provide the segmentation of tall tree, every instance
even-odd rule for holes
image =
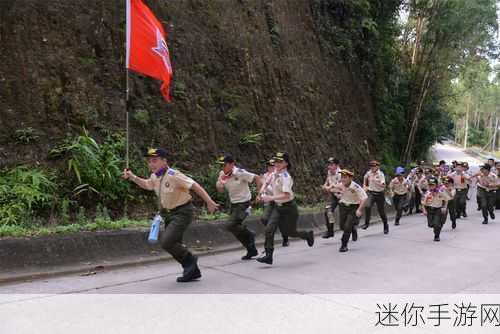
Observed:
[[[407,108],[408,137],[402,157],[405,162],[409,162],[413,159],[415,139],[419,128],[419,122],[428,102],[432,100],[431,95],[439,93],[434,90],[436,82],[448,81],[455,76],[467,59],[493,50],[495,46],[492,42],[497,28],[496,4],[495,0],[410,0],[405,3],[409,15],[404,31],[402,42],[402,50],[403,62],[409,74],[410,79],[408,83],[410,93]]]

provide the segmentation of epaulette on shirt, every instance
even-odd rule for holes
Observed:
[[[175,171],[172,169],[168,169],[167,174],[171,176],[175,175]]]
[[[284,177],[288,177],[290,175],[286,172],[284,172],[283,175]]]

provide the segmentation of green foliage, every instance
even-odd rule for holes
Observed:
[[[336,116],[338,112],[337,110],[333,111],[328,111],[326,119],[324,123],[324,128],[327,130],[334,127],[335,125],[336,120]]]
[[[177,99],[183,100],[187,98],[187,87],[185,83],[179,80],[176,80],[174,86],[173,96]]]
[[[19,129],[15,131],[13,137],[16,142],[17,143],[26,145],[32,143],[38,139],[39,137],[36,133],[34,129],[32,127],[29,127],[25,128]]]
[[[128,198],[128,194],[129,184],[120,178],[125,164],[124,159],[124,151],[125,143],[124,137],[118,134],[109,134],[102,144],[98,144],[85,129],[81,135],[71,139],[67,140],[61,145],[51,151],[51,156],[65,156],[67,161],[67,166],[72,187],[72,194],[77,200],[82,201],[102,202],[106,205],[112,202],[116,202],[123,201]]]
[[[346,62],[360,65],[363,72],[370,79],[373,74],[373,68],[370,64],[377,49],[380,37],[380,32],[383,31],[385,22],[380,22],[380,18],[386,15],[393,19],[400,1],[353,0],[349,1],[339,0],[314,0],[310,2],[315,24],[319,33],[321,49],[326,53]]]
[[[136,227],[144,228],[149,226],[150,221],[146,220],[136,220],[122,219],[114,221],[101,219],[96,222],[81,224],[59,225],[49,226],[47,227],[34,225],[27,227],[15,225],[0,225],[0,238],[9,237],[23,237],[46,236],[56,234],[69,234],[87,231],[98,231],[117,230],[129,228],[138,228]]]
[[[139,109],[141,110],[138,110],[134,113],[132,114],[134,119],[139,123],[144,126],[151,124],[151,118],[147,110]]]
[[[65,198],[64,198],[61,203],[60,214],[60,223],[65,225],[69,225],[71,220],[70,211],[70,203],[69,199]]]
[[[250,133],[243,135],[240,139],[240,145],[249,145],[258,146],[262,143],[263,139],[263,134],[261,133]]]
[[[86,223],[88,218],[87,217],[85,212],[85,208],[81,206],[80,206],[76,215],[76,220],[77,224],[82,225]]]
[[[203,210],[197,218],[201,219],[202,220],[224,220],[229,218],[229,214],[219,211],[213,213],[209,213],[205,210]]]
[[[223,193],[219,193],[216,188],[216,183],[218,179],[221,169],[220,165],[216,164],[211,164],[200,174],[194,175],[194,179],[203,186],[212,199],[218,203],[223,204],[227,202],[228,198],[225,192]]]
[[[40,169],[24,167],[18,167],[13,169],[0,171],[0,225],[25,225],[34,221],[35,218],[47,212],[50,208],[55,198],[55,194],[57,187],[53,180],[55,177]]]
[[[234,126],[234,125],[238,124],[238,123],[240,119],[241,109],[238,107],[232,107],[232,108],[228,110],[225,114],[225,118],[230,124]]]
[[[269,32],[272,45],[276,48],[279,48],[281,45],[281,39],[280,30],[275,19],[273,10],[273,6],[272,2],[267,2],[266,4],[265,2],[264,12],[268,29]]]

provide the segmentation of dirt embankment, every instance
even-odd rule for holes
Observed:
[[[162,21],[169,35],[168,39],[175,75],[172,88],[174,103],[168,104],[162,100],[157,82],[133,74],[131,80],[132,102],[131,139],[136,149],[143,149],[152,144],[164,145],[172,154],[172,159],[177,165],[189,170],[202,169],[223,152],[231,152],[246,166],[253,169],[262,168],[260,162],[276,150],[286,150],[292,155],[298,188],[301,193],[315,194],[324,172],[324,161],[329,156],[338,156],[344,163],[361,171],[366,161],[376,150],[373,107],[368,84],[355,66],[348,65],[325,53],[312,11],[312,0],[289,1],[235,0],[187,0],[155,1],[149,0],[148,4]],[[79,133],[83,125],[99,138],[109,131],[119,131],[124,128],[125,88],[124,49],[125,28],[124,1],[83,0],[79,1],[3,0],[0,6],[0,167],[18,164],[52,164],[47,158],[48,151],[68,135]],[[23,132],[36,139],[22,144]]]

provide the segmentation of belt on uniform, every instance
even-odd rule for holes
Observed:
[[[433,211],[440,210],[443,208],[441,207],[437,208],[435,207],[427,206],[427,210],[429,211]]]
[[[469,189],[465,188],[459,189],[461,188],[456,188],[456,191],[459,192],[460,192],[468,190]]]
[[[488,190],[484,188],[480,187],[478,187],[479,189],[485,192],[494,192],[497,190]]]
[[[172,209],[168,209],[168,212],[174,212],[178,210],[186,207],[192,204],[192,201],[188,201],[187,203],[180,205]]]
[[[231,203],[232,206],[239,205],[244,205],[248,206],[250,205],[250,201],[244,201],[246,202]]]
[[[340,203],[339,205],[343,207],[350,208],[354,207],[358,207],[360,205],[358,204],[352,204]]]
[[[376,195],[384,195],[384,191],[376,191],[368,190],[369,193]]]
[[[295,203],[295,201],[293,200],[290,201],[282,203],[275,202],[275,205],[279,206],[277,207],[285,206],[289,206]]]

